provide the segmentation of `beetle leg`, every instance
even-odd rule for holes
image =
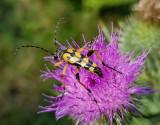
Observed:
[[[121,74],[123,74],[123,73],[111,67],[106,65],[99,56],[97,52],[100,52],[96,50],[90,50],[87,54],[88,57],[92,55],[94,52],[96,54],[97,58],[101,61],[102,65],[111,69]]]
[[[88,57],[92,55],[94,52],[96,54],[97,58],[101,61],[102,65],[107,67],[121,74],[124,74],[122,73],[119,71],[118,71],[115,69],[109,66],[105,65],[105,64],[99,56],[97,52],[101,52],[107,49],[108,47],[102,50],[97,51],[99,50],[94,50],[87,47],[83,47],[79,49],[76,51],[81,52],[85,49],[89,50],[86,56]]]
[[[64,60],[59,62],[57,62],[54,66],[53,65],[54,71],[56,67],[61,64],[65,62]]]
[[[119,71],[111,67],[106,65],[99,56],[97,52],[100,52],[96,50],[90,50],[87,54],[88,57],[92,55],[94,52],[96,54],[97,58],[101,61],[102,65],[111,69],[121,74],[124,74]]]
[[[76,78],[79,83],[89,92],[96,103],[100,112],[101,115],[102,113],[97,101],[91,92],[91,90],[90,89],[85,86],[87,85],[84,85],[84,84],[80,82],[79,71],[79,67],[77,67],[76,72]]]
[[[87,47],[83,47],[81,48],[76,51],[81,52],[85,49],[90,50],[93,50]]]
[[[123,74],[123,73],[111,67],[106,65],[99,56],[97,52],[99,51],[94,50],[94,52],[99,60],[101,61],[103,66],[107,67],[121,74]]]
[[[94,50],[90,48],[86,47],[83,47],[79,49],[76,51],[81,52],[85,49],[92,51],[101,52],[107,49],[108,47],[104,49],[97,51],[99,50]]]
[[[63,93],[61,97],[61,100],[63,98],[65,91],[65,89],[64,78],[66,71],[66,69],[68,65],[68,63],[67,63],[64,68],[63,71],[62,76],[63,74],[63,86],[62,84],[64,92]]]

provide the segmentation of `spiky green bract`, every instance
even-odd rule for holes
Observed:
[[[121,25],[123,28],[122,30],[120,40],[119,38],[120,43],[119,45],[123,48],[122,52],[128,51],[134,48],[136,48],[136,49],[135,53],[138,55],[142,53],[142,46],[147,49],[152,48],[152,50],[148,56],[146,65],[147,77],[148,77],[147,80],[151,80],[151,82],[155,83],[160,84],[160,76],[159,78],[160,72],[160,27],[153,25],[149,25],[133,17],[131,17],[126,22],[121,24]]]
[[[123,27],[120,38],[119,37],[120,44],[119,44],[121,47],[123,52],[128,51],[135,48],[137,50],[135,51],[136,55],[138,55],[142,53],[142,44],[143,46],[143,47],[149,49],[150,47],[152,48],[147,58],[146,64],[145,67],[146,67],[145,71],[142,76],[140,80],[139,78],[137,84],[148,82],[148,83],[152,83],[152,88],[159,89],[160,89],[160,27],[157,25],[153,24],[149,24],[133,17],[129,17],[129,19],[125,22],[121,23],[122,28]],[[142,101],[145,106],[141,110],[146,117],[148,118],[148,122],[150,122],[150,125],[154,124],[153,123],[151,120],[155,117],[160,116],[155,114],[160,114],[160,98],[159,94],[154,94],[156,95],[150,96],[150,99],[143,99]]]

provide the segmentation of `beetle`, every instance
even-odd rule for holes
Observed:
[[[21,46],[16,49],[14,53],[15,56],[17,52],[18,52],[20,48],[27,47],[31,47],[38,48],[44,51],[55,57],[54,58],[55,60],[60,59],[62,60],[58,62],[53,66],[54,71],[58,65],[59,65],[65,62],[67,62],[68,63],[64,66],[62,74],[63,76],[63,82],[62,84],[64,92],[63,93],[61,97],[61,99],[62,99],[65,92],[65,86],[64,79],[66,71],[66,69],[69,64],[75,66],[76,68],[76,72],[75,76],[77,81],[90,93],[96,104],[97,105],[101,115],[101,110],[98,104],[98,103],[92,93],[90,89],[86,87],[86,85],[81,82],[80,79],[79,72],[79,68],[82,68],[91,72],[97,75],[102,78],[103,78],[103,74],[101,69],[97,66],[97,64],[90,60],[89,57],[90,56],[95,53],[98,59],[101,61],[102,65],[107,67],[121,74],[123,74],[122,73],[111,67],[106,65],[105,64],[99,56],[97,52],[101,52],[107,49],[107,48],[103,50],[97,51],[99,50],[94,50],[90,48],[85,46],[86,47],[78,48],[80,49],[68,48],[63,50],[59,50],[57,46],[56,39],[56,34],[60,23],[63,18],[61,18],[56,27],[55,33],[54,36],[55,36],[54,41],[56,49],[56,52],[54,53],[52,53],[45,49],[37,46],[31,46],[25,45],[27,46]],[[86,49],[89,50],[87,54],[85,55],[84,56],[81,52]]]

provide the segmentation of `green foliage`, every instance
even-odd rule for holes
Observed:
[[[84,4],[87,8],[98,9],[106,7],[109,7],[118,6],[131,3],[136,2],[138,1],[136,0],[84,0],[84,2],[83,0]]]

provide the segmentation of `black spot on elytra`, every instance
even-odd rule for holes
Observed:
[[[75,53],[70,53],[71,58],[72,57],[75,57]]]
[[[90,66],[91,67],[93,63],[90,59],[89,62],[83,67],[87,70],[89,70]]]
[[[94,67],[94,73],[95,73],[102,78],[103,78],[103,75],[101,69],[98,67]]]

